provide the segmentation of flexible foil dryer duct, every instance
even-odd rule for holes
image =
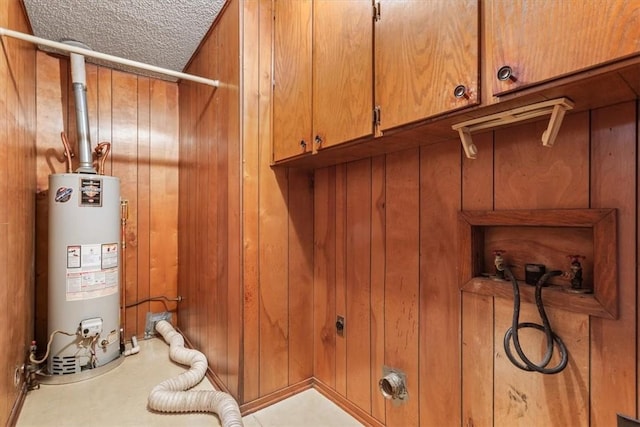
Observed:
[[[220,418],[223,427],[243,427],[242,417],[237,403],[231,395],[223,392],[212,390],[196,390],[186,391],[199,383],[204,377],[208,365],[206,357],[199,351],[185,348],[183,336],[175,331],[169,322],[163,320],[156,323],[156,329],[170,346],[170,358],[177,363],[190,366],[189,370],[174,378],[166,380],[153,388],[148,398],[148,405],[150,409],[163,412],[203,412],[216,413]]]
[[[79,159],[79,166],[76,172],[81,173],[95,174],[97,173],[93,166],[92,152],[90,138],[90,133],[88,116],[85,60],[84,56],[74,53],[70,53],[71,71],[73,86],[76,113]],[[86,48],[84,44],[74,41],[65,41],[65,44],[73,46]]]

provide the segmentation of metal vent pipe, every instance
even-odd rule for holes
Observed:
[[[84,56],[76,53],[70,53],[71,71],[75,104],[79,159],[79,166],[76,170],[77,173],[97,174],[97,172],[93,166],[92,150],[91,146],[89,122],[88,118],[87,95],[85,61]],[[65,41],[63,42],[73,46],[87,48],[83,44],[75,41]]]

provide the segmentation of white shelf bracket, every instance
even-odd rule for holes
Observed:
[[[474,159],[477,157],[477,147],[473,143],[470,129],[467,127],[462,127],[458,129],[458,130],[465,154],[467,158]]]
[[[452,129],[458,131],[461,142],[467,158],[475,159],[477,155],[477,147],[473,143],[471,133],[475,131],[484,130],[528,120],[546,115],[550,115],[549,123],[541,138],[543,146],[552,147],[554,144],[564,118],[566,111],[573,109],[574,103],[567,98],[563,97],[526,106],[470,120],[453,125]]]

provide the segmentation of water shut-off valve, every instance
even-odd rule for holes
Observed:
[[[570,270],[568,274],[570,281],[571,285],[568,291],[575,293],[589,293],[593,291],[592,289],[586,288],[583,287],[583,270],[581,261],[587,258],[581,255],[576,254],[574,255],[566,255],[570,260]]]
[[[505,265],[503,255],[507,251],[499,249],[493,251],[494,258],[495,272],[496,279],[503,280],[505,279],[504,270],[505,272]]]

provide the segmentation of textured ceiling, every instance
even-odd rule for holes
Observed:
[[[95,51],[178,71],[182,71],[207,32],[226,0],[46,0],[24,0],[25,5],[35,36],[55,41],[70,39],[80,41]],[[108,65],[114,68],[127,69],[114,64]],[[99,62],[87,57],[87,62]],[[140,74],[153,74],[142,71],[135,71]]]

